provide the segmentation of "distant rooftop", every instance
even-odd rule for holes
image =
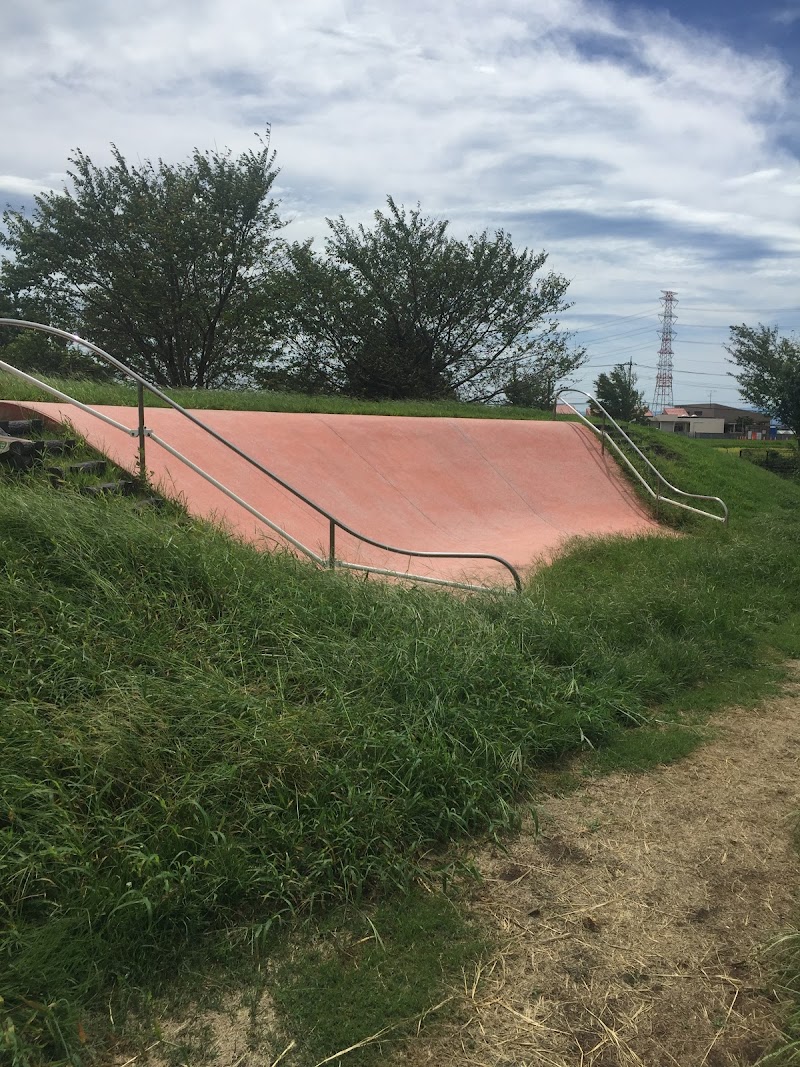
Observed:
[[[577,409],[580,415],[579,409],[569,404],[558,404],[556,406],[555,413],[559,415],[573,415]],[[588,405],[585,410],[585,414],[590,414],[591,410]]]
[[[709,408],[716,407],[739,412],[756,415],[764,415],[766,413],[754,407],[741,404],[733,404],[716,401],[701,400],[683,405],[684,408]]]

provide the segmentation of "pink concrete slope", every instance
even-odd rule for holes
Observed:
[[[566,422],[548,422],[219,411],[197,411],[201,419],[357,531],[396,546],[421,550],[486,552],[499,555],[523,570],[552,557],[570,537],[654,533],[659,527],[650,520],[623,479],[615,462],[602,454],[598,440],[584,427]],[[315,552],[327,555],[328,522],[175,412],[167,409],[147,408],[147,426]],[[223,521],[242,537],[272,546],[281,541],[249,514],[153,443],[147,442],[147,466],[166,495],[180,495],[192,514]],[[509,574],[489,561],[427,561],[385,553],[338,532],[337,558],[442,577],[506,584]],[[57,404],[25,404],[50,420],[70,422],[91,444],[125,469],[135,469],[137,442],[75,408]],[[97,409],[133,429],[137,413],[131,408],[105,407]]]

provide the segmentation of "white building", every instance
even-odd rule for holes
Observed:
[[[689,436],[723,436],[725,431],[725,419],[691,415],[684,408],[672,407],[667,407],[659,415],[650,415],[648,419],[651,426],[666,432],[680,433]]]

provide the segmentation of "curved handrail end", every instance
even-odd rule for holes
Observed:
[[[578,393],[587,398],[592,405],[599,409],[606,418],[659,480],[664,485],[674,493],[689,499],[712,501],[719,504],[724,512],[722,516],[683,504],[657,493],[633,465],[614,439],[596,426],[568,400],[564,401],[573,411],[578,418],[596,434],[609,442],[641,482],[656,499],[677,507],[681,507],[728,525],[729,509],[723,500],[716,496],[686,492],[673,485],[655,466],[596,397],[581,389],[574,387],[568,387],[561,390],[556,394],[555,403],[567,393]]]

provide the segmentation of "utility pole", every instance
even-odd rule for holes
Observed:
[[[661,340],[655,390],[652,406],[653,414],[660,414],[665,408],[673,406],[673,353],[672,349],[673,333],[673,325],[676,318],[674,311],[674,304],[678,303],[674,291],[665,290],[661,299],[664,307],[659,317],[662,323]]]

